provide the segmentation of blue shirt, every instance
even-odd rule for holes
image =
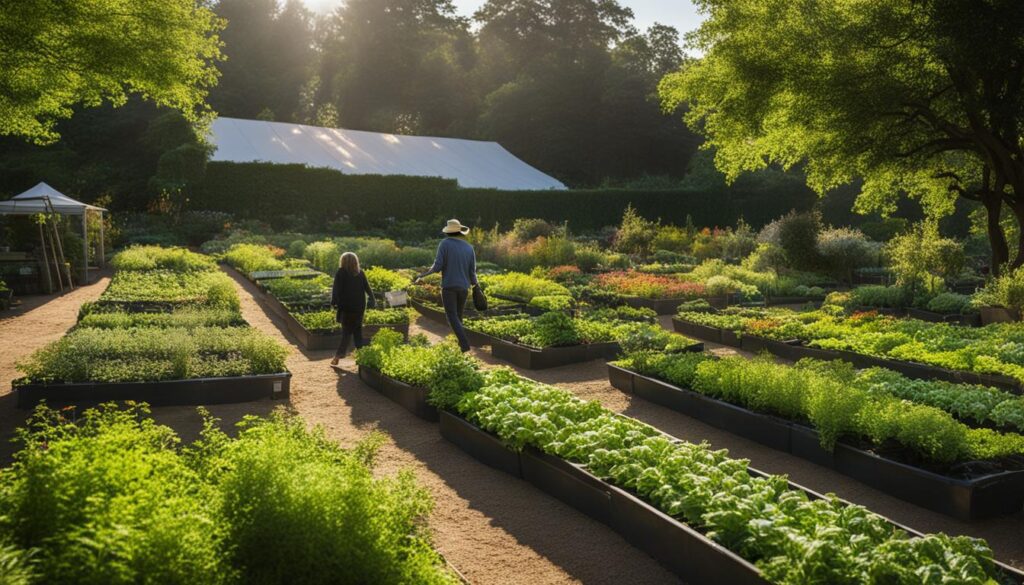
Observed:
[[[475,252],[471,244],[461,238],[455,237],[446,237],[438,246],[436,258],[433,265],[423,276],[439,272],[442,272],[442,288],[454,288],[466,290],[477,283]]]

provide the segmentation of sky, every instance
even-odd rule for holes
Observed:
[[[622,5],[632,8],[635,14],[638,28],[645,29],[653,23],[658,22],[676,27],[682,34],[699,27],[701,20],[690,0],[619,0]],[[462,14],[469,16],[478,8],[485,3],[485,0],[453,0],[457,7]],[[341,0],[304,0],[309,7],[318,11],[328,11],[340,4]]]

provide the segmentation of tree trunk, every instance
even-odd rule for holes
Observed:
[[[1009,261],[1009,249],[1005,234],[1001,226],[1002,197],[996,192],[982,194],[982,200],[987,212],[987,230],[991,251],[991,261],[990,274],[994,277],[998,277],[1004,264]],[[1019,252],[1017,258],[1021,258]],[[1017,220],[1020,221],[1020,215]]]
[[[1018,224],[1018,234],[1017,252],[1015,257],[1012,262],[1008,266],[1011,270],[1016,269],[1024,265],[1024,202],[1018,202],[1010,206]]]

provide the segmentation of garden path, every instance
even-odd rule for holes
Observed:
[[[14,430],[24,422],[29,412],[15,408],[15,397],[11,389],[11,383],[22,375],[16,370],[16,363],[47,344],[60,338],[76,323],[80,306],[85,302],[94,301],[103,293],[109,281],[109,271],[103,271],[95,283],[80,287],[64,295],[35,295],[23,298],[21,305],[11,310],[0,312],[0,465],[6,465],[15,449],[10,440]]]

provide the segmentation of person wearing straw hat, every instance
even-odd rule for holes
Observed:
[[[442,286],[441,299],[449,325],[454,333],[463,352],[469,351],[470,347],[462,322],[463,311],[471,288],[478,286],[475,252],[472,245],[464,238],[471,228],[465,226],[457,219],[450,219],[442,230],[445,237],[438,247],[435,261],[430,269],[416,278],[417,281],[428,275],[439,272],[442,274]]]

